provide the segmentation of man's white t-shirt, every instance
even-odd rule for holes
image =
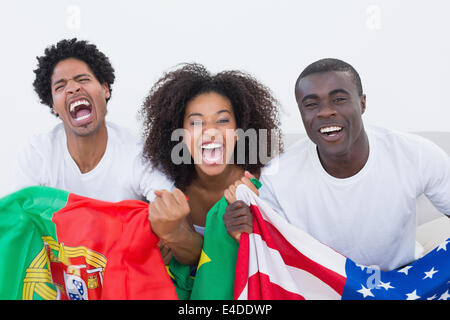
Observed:
[[[295,144],[284,153],[270,162],[263,170],[261,178],[262,186],[260,190],[261,198],[269,202],[274,210],[281,214],[292,224],[307,232],[323,243],[360,264],[367,265],[377,265],[383,270],[391,270],[414,261],[416,231],[416,198],[424,193],[439,211],[450,216],[450,157],[442,150],[431,142],[421,137],[410,134],[405,134],[375,127],[369,127],[366,131],[368,135],[370,152],[368,160],[362,170],[352,177],[339,179],[328,174],[322,166],[318,156],[315,144],[307,138]]]
[[[13,187],[14,191],[33,185],[41,185],[61,189],[79,195],[101,200],[114,202],[129,199],[135,199],[151,201],[155,198],[154,191],[160,189],[173,190],[173,184],[167,177],[142,159],[142,143],[128,130],[112,123],[106,122],[108,138],[106,149],[102,158],[94,169],[86,173],[82,173],[68,151],[65,132],[63,124],[59,124],[49,132],[33,136],[19,151],[13,174]]]

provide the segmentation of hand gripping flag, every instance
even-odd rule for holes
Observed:
[[[253,234],[241,234],[235,277],[235,299],[346,299],[439,299],[446,300],[450,298],[450,239],[448,239],[425,256],[411,264],[400,269],[385,272],[376,268],[359,265],[320,242],[301,230],[291,225],[245,186],[241,185],[237,188],[236,197],[249,205],[253,216]]]
[[[196,269],[192,270],[192,267],[179,264],[174,257],[169,263],[168,270],[174,282],[179,299],[188,300],[233,300],[234,276],[238,249],[238,245],[234,239],[229,236],[226,230],[223,219],[223,215],[228,204],[223,196],[208,212],[206,220],[203,247],[199,262]]]
[[[70,299],[74,300],[91,299],[177,299],[175,289],[167,273],[160,253],[157,246],[159,239],[152,233],[148,219],[148,205],[144,202],[136,200],[128,200],[114,203],[95,200],[48,187],[30,187],[4,197],[0,201],[0,299]]]
[[[208,211],[206,218],[203,246],[201,256],[195,272],[192,272],[192,268],[179,264],[173,257],[168,268],[175,285],[179,298],[185,300],[189,299],[194,300],[232,300],[234,292],[234,279],[236,267],[236,262],[239,246],[235,240],[229,235],[224,224],[223,216],[228,205],[224,196]],[[261,183],[252,177],[251,181],[257,188],[261,188]]]

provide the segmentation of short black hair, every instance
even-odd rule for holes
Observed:
[[[363,95],[362,83],[359,75],[357,71],[348,63],[338,59],[332,58],[325,58],[314,62],[307,66],[302,72],[299,76],[296,82],[295,86],[295,90],[296,90],[301,79],[309,75],[316,73],[321,73],[333,71],[338,72],[348,72],[352,77],[357,89],[358,95],[361,96]]]
[[[99,82],[103,84],[107,83],[111,95],[112,90],[111,86],[114,82],[115,78],[114,70],[108,58],[105,54],[98,50],[96,46],[84,40],[77,40],[77,38],[65,39],[60,41],[55,45],[46,48],[43,56],[37,57],[38,63],[38,67],[34,71],[36,76],[33,85],[35,91],[38,95],[41,103],[50,107],[50,111],[57,116],[53,110],[52,106],[51,79],[55,66],[61,61],[70,58],[78,59],[86,63],[92,71]]]

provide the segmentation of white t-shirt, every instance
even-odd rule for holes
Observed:
[[[205,232],[205,227],[203,226],[196,225],[194,224],[193,226],[196,232],[202,235],[203,237]]]
[[[369,127],[366,131],[368,135],[370,152],[368,160],[362,170],[352,177],[339,179],[328,174],[321,165],[314,143],[307,138],[295,144],[284,153],[270,162],[263,170],[261,178],[262,186],[260,190],[261,197],[272,205],[273,209],[285,217],[288,221],[357,263],[365,265],[377,265],[383,270],[391,270],[414,261],[416,231],[416,198],[424,193],[439,211],[450,216],[450,157],[442,150],[431,142],[421,137],[410,134],[399,133],[376,127]]]
[[[166,176],[141,159],[142,145],[139,141],[131,132],[112,123],[107,123],[108,140],[105,153],[100,161],[94,169],[86,173],[81,173],[77,165],[70,155],[67,147],[65,131],[62,122],[49,132],[31,137],[26,145],[19,150],[13,174],[13,191],[26,187],[36,185],[43,185],[68,191],[75,194],[101,200],[114,202],[129,199],[135,199],[152,201],[155,197],[154,190],[160,189],[173,190],[173,184]]]

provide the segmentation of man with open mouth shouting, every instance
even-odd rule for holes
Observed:
[[[61,122],[49,132],[32,137],[27,144],[19,152],[14,175],[14,190],[33,185],[43,185],[61,189],[84,196],[107,201],[118,201],[126,199],[154,199],[154,189],[170,189],[173,185],[163,174],[141,161],[142,144],[129,131],[105,120],[108,102],[111,97],[112,85],[115,79],[114,70],[108,58],[93,45],[85,41],[73,39],[61,41],[45,50],[45,54],[38,58],[38,66],[35,72],[34,88],[40,99]]]

